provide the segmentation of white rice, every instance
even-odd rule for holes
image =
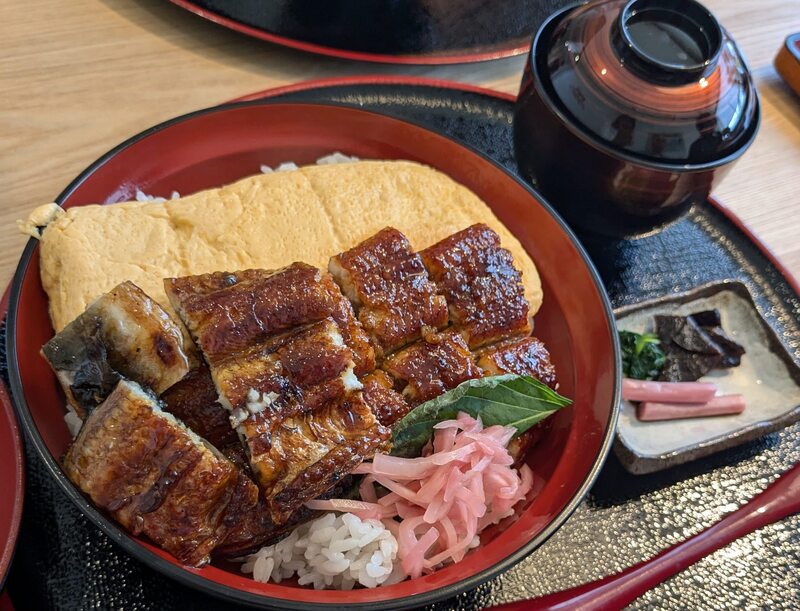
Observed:
[[[348,163],[360,160],[358,157],[346,155],[337,151],[317,159],[315,163],[321,165],[343,163]],[[280,164],[274,168],[264,164],[260,165],[260,169],[261,173],[271,173],[275,171],[292,171],[300,168],[294,162],[288,161]],[[149,195],[137,188],[135,194],[135,200],[142,202],[163,202],[167,200],[164,197]],[[180,194],[176,191],[171,192],[170,199],[176,199],[180,198]]]
[[[82,426],[83,422],[71,404],[67,403],[66,405],[67,411],[64,416],[64,420],[73,439],[77,436]]]
[[[317,519],[299,526],[286,538],[274,545],[263,547],[257,552],[248,556],[240,569],[245,573],[252,573],[254,579],[259,582],[273,581],[277,583],[297,575],[299,585],[312,585],[316,589],[330,588],[348,590],[353,588],[356,583],[366,587],[371,587],[398,582],[405,578],[397,560],[398,542],[379,520],[362,520],[350,513],[338,514],[328,513]]]
[[[345,155],[342,153],[337,151],[319,158],[314,163],[318,165],[323,165],[345,163],[349,163],[359,161],[359,157]],[[300,168],[294,162],[288,161],[290,162],[284,162],[273,168],[267,165],[262,164],[259,170],[263,173],[268,173],[284,171],[292,171]]]
[[[361,160],[355,156],[347,156],[340,152],[337,151],[330,154],[324,156],[316,160],[316,164],[320,165],[344,163],[349,163]]]
[[[141,202],[163,202],[167,200],[163,197],[150,195],[146,194],[137,188],[135,194],[135,200]],[[172,191],[169,199],[176,199],[180,198],[180,194],[176,191]]]

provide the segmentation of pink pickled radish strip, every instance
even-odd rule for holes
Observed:
[[[438,497],[442,495],[442,491],[449,478],[450,471],[458,468],[454,465],[450,470],[446,469],[439,469],[429,477],[425,483],[421,485],[418,494],[418,500],[422,503],[431,503]]]
[[[371,473],[378,475],[390,476],[396,479],[408,479],[412,480],[419,479],[438,466],[445,465],[455,461],[462,461],[479,448],[474,444],[469,444],[455,450],[435,453],[427,457],[406,459],[377,453],[373,459]]]
[[[461,500],[468,508],[470,515],[479,518],[486,514],[486,503],[466,487],[461,487],[456,493],[456,499]]]
[[[380,475],[389,476],[398,480],[415,480],[425,476],[438,466],[428,459],[405,459],[383,454],[376,454],[371,465],[371,473],[375,475]]]
[[[482,479],[479,472],[471,472],[467,482],[467,486],[470,491],[484,506],[486,502],[485,492]],[[524,486],[524,478],[522,481],[522,486]]]
[[[441,421],[432,427],[437,430],[442,429],[455,428],[461,431],[471,430],[474,422],[478,420],[473,419],[467,415],[470,421],[461,418],[460,415],[465,412],[460,412],[456,418]]]
[[[404,520],[421,517],[423,516],[424,510],[419,506],[406,502],[401,501],[395,504],[397,516]]]
[[[443,497],[445,501],[450,501],[455,498],[455,494],[462,484],[465,475],[459,470],[450,470],[447,483],[445,487]]]
[[[450,548],[458,543],[458,538],[456,530],[451,520],[446,515],[439,521],[444,531],[446,547]]]
[[[434,527],[430,527],[427,532],[407,550],[401,557],[401,562],[404,572],[412,578],[420,577],[424,568],[425,555],[428,551],[436,542],[439,536],[438,530]]]
[[[359,486],[359,494],[362,500],[369,503],[377,503],[378,501],[377,495],[374,484],[374,478],[368,475],[369,476],[364,477]]]
[[[384,496],[379,498],[377,502],[383,506],[388,506],[402,500],[402,497],[396,493],[392,492]]]
[[[397,541],[400,536],[399,531],[400,527],[400,523],[394,520],[388,519],[383,521],[386,529],[390,531]]]
[[[452,558],[455,563],[464,557],[456,557],[458,553],[467,549],[474,537],[466,535],[458,542],[452,545],[450,545],[442,552],[430,558],[426,563],[431,570],[446,560]]]
[[[489,464],[491,464],[494,457],[492,456],[484,456],[472,465],[471,471],[474,472],[481,473],[485,471]]]
[[[383,511],[383,521],[398,540],[398,553],[403,571],[413,577],[433,571],[443,563],[461,561],[482,529],[512,514],[514,505],[540,491],[544,483],[525,465],[518,471],[512,467],[514,461],[506,447],[517,429],[495,425],[484,428],[481,422],[462,412],[456,418],[435,424],[433,437],[424,450],[421,458],[407,459],[377,454],[371,463],[364,463],[355,472],[368,475],[360,488],[365,501],[362,513]],[[375,500],[376,484],[391,491]]]
[[[738,394],[716,396],[704,403],[680,404],[674,404],[659,402],[644,402],[639,405],[637,411],[638,419],[644,421],[655,421],[738,414],[742,413],[745,408],[745,401],[743,396]]]
[[[310,509],[321,511],[335,511],[352,513],[363,519],[375,519],[379,520],[393,513],[379,504],[349,499],[329,499],[325,500],[317,499],[306,501],[305,506]]]
[[[527,464],[523,464],[519,470],[521,478],[521,486],[525,494],[529,491],[535,490],[537,495],[544,483],[544,480],[535,476],[533,472]]]
[[[361,463],[355,467],[351,473],[354,474],[372,474],[372,463]]]
[[[408,550],[416,544],[417,540],[415,530],[419,526],[425,523],[421,516],[407,519],[400,523],[398,543],[402,545],[403,549]]]
[[[412,503],[417,501],[418,497],[414,490],[395,481],[388,477],[380,476],[376,476],[374,481],[397,494],[404,499],[412,502]],[[412,485],[416,483],[412,481]]]
[[[484,436],[494,440],[500,448],[505,448],[512,437],[516,434],[516,430],[511,427],[505,427],[498,425],[494,425],[482,431]]]
[[[622,399],[632,401],[647,401],[669,403],[705,403],[712,399],[718,390],[715,384],[700,382],[665,382],[647,381],[624,378],[622,385]]]
[[[423,515],[423,519],[430,524],[434,524],[442,517],[440,513],[444,504],[444,500],[440,498],[432,501],[428,506]]]
[[[449,420],[445,420],[438,423],[433,426],[434,430],[440,430],[453,429],[457,431],[462,429],[462,424],[459,420],[455,419],[451,419]]]
[[[452,448],[458,431],[457,427],[450,427],[442,429],[442,431],[439,435],[435,435],[434,439],[433,450],[435,452],[443,452]],[[437,424],[433,427],[436,428]]]

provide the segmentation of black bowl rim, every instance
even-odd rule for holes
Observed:
[[[555,24],[576,9],[586,5],[586,0],[580,0],[550,15],[540,26],[536,32],[526,58],[537,93],[550,111],[572,135],[609,158],[621,160],[644,167],[670,172],[689,173],[715,169],[727,165],[742,156],[754,141],[760,129],[761,121],[761,105],[759,95],[754,82],[752,90],[755,105],[754,120],[748,131],[748,136],[733,150],[725,156],[713,161],[696,164],[675,162],[657,161],[622,151],[612,147],[571,118],[563,111],[552,97],[538,68],[537,59],[541,45],[545,43],[544,37]],[[734,41],[726,29],[720,25],[724,40]],[[753,74],[741,52],[740,57],[749,74]]]
[[[483,571],[442,588],[401,598],[373,603],[309,603],[250,593],[208,580],[147,550],[119,526],[92,505],[64,474],[57,461],[50,453],[35,425],[25,399],[16,349],[17,335],[17,316],[23,281],[38,240],[31,238],[23,251],[12,282],[8,313],[8,330],[6,342],[13,404],[27,436],[49,472],[70,500],[98,527],[127,553],[155,570],[195,590],[209,594],[223,600],[232,601],[256,608],[278,608],[292,611],[349,609],[404,609],[427,605],[471,590],[512,567],[551,537],[572,514],[585,497],[608,457],[615,435],[621,392],[621,354],[615,319],[609,299],[597,270],[576,236],[545,199],[517,176],[473,147],[452,138],[435,129],[387,114],[339,103],[284,102],[279,99],[262,99],[254,101],[229,103],[194,111],[160,123],[133,136],[110,150],[91,164],[72,181],[55,200],[59,205],[98,169],[123,150],[152,134],[193,118],[241,107],[281,105],[346,108],[353,111],[375,115],[424,129],[463,147],[519,184],[552,216],[578,251],[591,276],[603,304],[603,312],[612,342],[615,371],[611,406],[600,450],[582,483],[570,501],[540,533],[501,561]]]

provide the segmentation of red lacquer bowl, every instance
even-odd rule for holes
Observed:
[[[536,317],[536,333],[547,343],[560,374],[561,392],[574,399],[574,405],[553,418],[552,432],[529,456],[530,465],[548,481],[540,495],[513,520],[484,534],[482,548],[458,564],[425,577],[384,588],[346,592],[321,591],[284,584],[259,584],[229,568],[211,566],[198,570],[181,567],[172,557],[145,541],[130,536],[98,510],[65,478],[58,461],[70,440],[63,418],[64,402],[56,380],[38,350],[53,334],[38,273],[39,250],[34,240],[25,249],[14,280],[9,317],[9,357],[12,386],[20,419],[52,474],[72,501],[120,546],[155,569],[179,581],[231,601],[292,609],[362,607],[386,609],[419,606],[466,591],[513,565],[551,536],[582,500],[605,460],[614,431],[619,384],[619,354],[611,309],[597,273],[572,234],[552,210],[523,183],[491,161],[445,137],[412,124],[370,112],[344,107],[303,104],[282,104],[261,101],[214,108],[187,115],[143,132],[96,161],[64,191],[59,200],[65,207],[129,199],[137,188],[159,196],[177,190],[183,194],[226,183],[257,172],[260,164],[274,165],[287,160],[306,164],[333,150],[365,158],[410,159],[438,168],[480,195],[521,241],[538,265],[545,294],[544,305]]]
[[[4,385],[0,381],[0,482],[2,482],[2,493],[0,493],[0,589],[1,591],[11,564],[21,520],[24,491],[24,458],[20,433],[11,403]],[[5,298],[0,308],[5,309]],[[2,608],[2,599],[0,599],[0,608]]]

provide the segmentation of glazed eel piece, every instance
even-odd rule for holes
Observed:
[[[54,370],[69,402],[86,423],[67,457],[72,480],[132,532],[145,534],[185,563],[194,565],[204,563],[208,554],[240,555],[280,536],[288,527],[307,517],[301,512],[285,526],[276,525],[250,477],[250,470],[240,442],[228,419],[228,413],[217,401],[218,395],[205,364],[197,359],[192,345],[186,346],[180,324],[132,282],[124,282],[99,298],[82,314],[45,345],[41,352]],[[154,438],[165,440],[174,432],[183,445],[174,440],[169,442],[176,453],[195,447],[192,453],[215,467],[204,472],[202,478],[186,479],[205,486],[210,472],[227,479],[231,469],[208,444],[218,448],[235,466],[238,474],[232,495],[216,533],[201,515],[186,514],[191,524],[198,526],[198,534],[188,536],[175,514],[181,501],[174,497],[165,505],[153,491],[139,490],[123,509],[124,499],[114,497],[115,492],[132,489],[134,474],[124,468],[130,458],[136,462],[136,472],[153,474],[165,467],[156,463],[169,459],[165,455],[147,454],[144,447],[145,431],[140,427],[152,425]],[[188,433],[170,414],[187,425],[203,442]],[[156,401],[149,391],[161,393],[162,404]],[[182,493],[187,503],[193,503],[191,495]],[[107,426],[115,427],[115,434],[103,428]],[[102,414],[91,416],[102,405]],[[143,414],[141,422],[133,420]],[[142,500],[147,493],[151,501]]]
[[[273,339],[282,333],[331,317],[338,325],[345,344],[352,350],[356,374],[361,375],[373,370],[375,366],[375,352],[367,336],[356,318],[351,305],[341,292],[331,276],[310,265],[298,262],[278,270],[244,270],[233,273],[219,272],[196,276],[165,279],[165,287],[168,297],[184,322],[191,321],[187,326],[206,357],[234,353]]]
[[[433,398],[469,379],[502,373],[531,374],[548,384],[555,383],[555,373],[543,344],[530,336],[529,306],[524,296],[524,288],[510,252],[501,247],[499,236],[486,225],[475,225],[442,240],[419,253],[414,253],[406,237],[393,227],[386,228],[352,248],[331,258],[329,270],[353,304],[360,321],[377,347],[381,369],[362,378],[365,398],[382,424],[392,425],[416,405]]]
[[[396,229],[388,228],[347,252],[332,258],[330,268],[340,270],[336,277],[354,302],[362,322],[364,310],[371,310],[368,298],[376,291],[380,297],[396,293],[404,297],[403,303],[430,303],[434,296],[439,304],[445,297],[449,312],[445,321],[439,316],[433,325],[422,317],[428,310],[411,307],[403,309],[405,327],[419,330],[418,335],[406,337],[417,340],[391,354],[398,343],[383,347],[384,358],[380,367],[390,376],[391,386],[383,378],[379,387],[373,375],[365,381],[369,389],[379,388],[386,396],[376,394],[375,403],[395,399],[386,388],[401,392],[404,400],[412,407],[437,396],[468,379],[505,372],[548,376],[549,356],[540,341],[525,337],[530,335],[529,307],[524,295],[524,288],[510,252],[501,248],[499,236],[486,225],[473,225],[413,255],[407,241]],[[393,261],[407,261],[411,256],[422,265],[413,284],[394,272]],[[478,356],[469,350],[485,348]],[[390,414],[399,414],[401,410],[393,407]],[[449,329],[436,332],[449,322]],[[407,295],[417,295],[416,300]]]
[[[439,295],[429,278],[420,256],[413,252],[407,238],[396,229],[388,227],[349,250],[332,257],[329,263],[329,270],[357,311],[359,320],[377,347],[380,356],[390,354],[405,345],[420,338],[424,328],[438,329],[445,327],[448,321],[447,305],[443,296]]]
[[[514,374],[531,376],[553,388],[557,387],[556,372],[546,348],[538,338],[530,336],[532,329],[528,303],[525,297],[520,272],[515,268],[511,253],[501,247],[499,236],[490,228],[482,223],[469,227],[431,246],[420,253],[431,277],[448,302],[451,328],[459,331],[473,351],[482,375]],[[537,442],[551,422],[546,420],[511,440],[508,451],[520,461],[528,449]]]
[[[195,360],[192,346],[185,346],[181,328],[162,307],[131,282],[124,282],[91,303],[84,312],[43,346],[42,354],[55,372],[69,403],[82,418],[104,401],[123,377],[137,380],[160,394],[184,377],[189,371]]]
[[[100,507],[134,535],[144,535],[188,566],[203,566],[212,557],[238,557],[279,538],[298,524],[313,517],[313,513],[303,508],[282,525],[275,524],[262,496],[246,470],[234,464],[164,409],[164,405],[151,393],[134,382],[122,379],[103,403],[87,417],[85,424],[67,452],[63,464],[69,478]],[[347,480],[331,493],[341,497],[347,490]]]
[[[284,524],[303,503],[327,491],[358,464],[386,445],[390,434],[376,420],[360,391],[361,385],[356,376],[375,355],[350,306],[329,275],[298,262],[279,271],[251,270],[165,280],[168,297],[191,333],[208,364],[214,384],[247,451],[249,465],[276,523]]]
[[[520,273],[515,267],[511,253],[501,247],[499,236],[485,224],[476,224],[456,233],[421,251],[420,255],[431,278],[447,301],[451,326],[463,335],[471,350],[512,337],[524,337],[530,335],[532,329],[529,317],[529,305],[526,299]]]
[[[505,374],[528,375],[540,381],[555,390],[558,385],[555,366],[551,362],[550,354],[540,339],[532,337],[514,338],[502,341],[477,351],[476,356],[478,365],[485,375],[500,375]],[[513,438],[508,445],[509,452],[515,459],[521,461],[529,448],[533,447],[545,434],[551,423],[549,418],[531,427],[524,433]]]
[[[186,424],[190,429],[216,447],[229,459],[249,473],[249,465],[241,443],[235,430],[231,427],[228,411],[218,402],[219,396],[207,365],[202,360],[199,365],[188,373],[183,379],[172,386],[160,397],[164,404],[164,409]]]
[[[164,410],[155,396],[134,382],[121,379],[103,403],[89,414],[80,432],[68,450],[63,462],[66,474],[99,507],[107,511],[124,527],[135,535],[143,534],[188,566],[201,566],[208,562],[212,551],[223,542],[240,516],[253,510],[258,502],[258,489],[245,475],[215,449]]]
[[[231,427],[228,411],[218,401],[219,396],[206,364],[202,363],[200,367],[191,371],[185,378],[170,388],[161,398],[164,403],[163,408],[185,423],[190,429],[219,449],[223,455],[235,464],[243,476],[252,480],[253,474],[244,448],[235,429]],[[241,504],[229,506],[224,518],[228,523],[225,537],[214,549],[212,556],[227,558],[242,556],[276,540],[299,524],[315,517],[316,513],[302,507],[295,511],[285,523],[280,525],[275,523],[263,494],[258,492],[258,502],[254,505]],[[343,497],[351,490],[352,484],[348,478],[344,478],[322,496]]]
[[[452,330],[439,333],[427,331],[423,338],[391,356],[383,362],[382,367],[395,381],[395,387],[401,389],[403,398],[413,407],[438,396],[463,382],[483,375],[461,334]]]

